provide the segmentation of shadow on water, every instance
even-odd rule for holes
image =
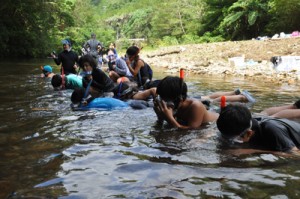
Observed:
[[[106,111],[71,111],[70,106],[70,96],[72,91],[53,92],[50,82],[38,77],[40,63],[51,64],[44,60],[38,60],[32,62],[10,63],[0,63],[3,69],[0,80],[1,101],[0,106],[1,113],[0,136],[0,177],[0,198],[126,198],[285,198],[298,198],[300,177],[298,166],[300,161],[294,157],[277,156],[272,154],[252,154],[236,156],[225,150],[223,142],[219,139],[215,123],[206,126],[197,130],[184,131],[171,128],[166,125],[162,127],[156,124],[156,117],[151,108],[144,110],[134,110],[130,109]],[[249,82],[239,78],[216,78],[204,76],[199,77],[187,76],[186,80],[188,84],[190,97],[195,97],[209,94],[215,91],[232,90],[236,88],[248,89],[256,98],[258,102],[250,107],[254,112],[258,112],[267,107],[278,104],[289,103],[296,99],[299,88],[295,86],[272,85],[262,82]],[[165,76],[156,69],[155,73],[158,78]],[[56,72],[60,71],[55,67]]]

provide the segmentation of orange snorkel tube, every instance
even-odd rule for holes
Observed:
[[[180,78],[183,82],[184,76],[184,69],[181,68],[180,71]]]
[[[180,88],[181,92],[180,97],[182,100],[182,94],[184,79],[184,69],[182,68],[180,68]]]
[[[225,108],[226,106],[226,97],[225,96],[221,96],[220,106],[221,110]]]
[[[65,89],[65,76],[63,67],[61,67],[61,71],[62,81],[62,90]]]

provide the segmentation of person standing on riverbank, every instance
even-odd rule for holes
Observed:
[[[78,56],[71,48],[71,42],[67,39],[63,39],[65,40],[62,40],[63,47],[63,51],[56,56],[53,52],[51,55],[57,65],[60,65],[61,63],[61,74],[64,75],[73,74],[77,74],[77,68],[78,68],[76,64],[78,61]]]
[[[219,115],[219,114],[214,112],[208,111],[201,101],[194,99],[187,98],[187,93],[188,91],[186,83],[180,78],[178,77],[167,76],[158,83],[156,93],[157,97],[154,101],[154,110],[158,118],[158,122],[163,123],[163,121],[167,121],[171,125],[178,128],[183,129],[192,129],[199,128],[203,124],[216,121]]]

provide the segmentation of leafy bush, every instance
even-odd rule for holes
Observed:
[[[198,43],[198,42],[200,38],[198,35],[186,34],[187,35],[183,35],[181,39],[181,43],[184,44],[189,44]]]
[[[216,42],[220,42],[226,40],[221,36],[219,35],[215,36],[210,33],[211,32],[207,32],[201,37],[200,37],[197,43],[207,43]]]
[[[162,44],[163,46],[172,45],[178,45],[179,43],[176,37],[169,36],[165,36],[164,38],[163,36]]]

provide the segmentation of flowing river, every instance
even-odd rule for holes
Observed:
[[[239,156],[233,155],[223,148],[215,123],[198,130],[182,131],[166,127],[157,127],[155,114],[152,108],[141,110],[128,109],[124,110],[102,111],[93,110],[87,111],[72,111],[70,107],[71,90],[59,91],[54,91],[49,81],[40,78],[40,65],[49,64],[54,66],[52,60],[19,60],[0,63],[1,68],[0,89],[1,96],[0,107],[0,198],[98,198],[137,198],[141,199],[156,198],[268,198],[276,199],[300,198],[300,158],[294,157],[279,156],[271,154],[251,154]],[[264,80],[250,82],[241,78],[224,78],[209,76],[193,76],[187,74],[185,79],[188,85],[190,97],[197,97],[217,91],[230,91],[237,88],[248,89],[258,101],[249,108],[254,112],[259,112],[267,107],[294,102],[299,96],[300,87],[296,86],[265,83]],[[154,68],[154,77],[159,79],[166,75],[158,68]],[[55,66],[54,71],[58,73],[59,67]]]

